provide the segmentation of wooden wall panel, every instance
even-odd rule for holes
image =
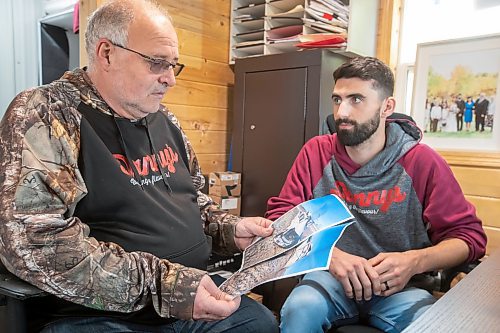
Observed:
[[[227,42],[229,34],[229,24],[230,4],[230,0],[191,0],[187,1],[171,0],[159,0],[158,3],[168,9],[169,13],[172,17],[176,28],[195,32],[205,36]]]
[[[176,105],[172,104],[169,108],[178,118],[184,130],[215,131],[223,131],[227,132],[230,127],[231,129],[232,119],[232,113],[228,114],[226,109],[220,108],[203,107],[188,105]]]
[[[101,1],[91,0],[79,0],[79,45],[80,45],[79,49],[80,65],[82,67],[88,65],[88,59],[85,47],[85,39],[84,37],[87,25],[87,18],[95,9],[99,5]]]
[[[500,228],[500,198],[487,198],[483,197],[471,196],[466,195],[466,198],[475,206],[477,211],[477,215],[480,217],[484,224],[493,227]]]
[[[498,217],[500,213],[500,154],[496,153],[484,153],[444,152],[439,153],[446,159],[459,183],[467,199],[476,207],[478,215],[483,222],[483,226],[488,235],[487,254],[491,253],[494,249],[500,249],[500,220]]]
[[[210,60],[194,56],[186,55],[181,54],[179,61],[185,65],[180,77],[183,80],[226,86],[228,84],[232,86],[234,85],[234,74],[228,64]]]
[[[208,174],[211,172],[216,172],[222,170],[226,170],[228,161],[228,155],[224,154],[201,154],[197,155],[200,165],[203,165],[203,173]]]
[[[210,131],[188,130],[185,131],[193,146],[198,148],[194,150],[199,157],[202,154],[226,154],[228,151],[230,143],[229,142],[230,138],[227,132],[219,131]]]
[[[177,28],[176,30],[178,35],[179,43],[179,49],[180,55],[187,55],[194,56],[227,64],[229,60],[229,35],[227,41],[218,40],[204,35],[187,30]]]
[[[227,109],[229,102],[229,96],[232,96],[232,88],[226,86],[207,84],[193,81],[189,81],[178,79],[175,87],[169,89],[162,102],[168,106],[175,104],[210,107]]]
[[[488,254],[490,254],[500,248],[500,228],[496,228],[487,226],[484,227],[488,240],[486,252]]]
[[[459,182],[464,193],[469,195],[489,197],[496,198],[500,198],[500,169],[479,168],[473,167],[451,166],[452,171]]]

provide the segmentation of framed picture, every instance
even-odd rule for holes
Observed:
[[[411,114],[424,133],[423,142],[439,150],[482,152],[500,152],[500,119],[498,103],[500,95],[500,34],[476,37],[418,44],[413,91]]]

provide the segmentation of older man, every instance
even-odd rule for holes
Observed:
[[[16,275],[53,295],[33,301],[30,308],[31,323],[47,332],[180,332],[216,332],[237,331],[276,332],[277,325],[271,313],[261,305],[245,297],[234,299],[221,292],[205,271],[209,250],[205,233],[213,237],[214,249],[230,253],[241,250],[250,244],[255,236],[271,235],[270,221],[262,218],[241,218],[221,212],[210,198],[202,194],[203,179],[193,150],[175,117],[159,103],[183,67],[178,61],[178,39],[168,14],[154,3],[144,0],[120,0],[107,3],[95,11],[89,19],[86,35],[86,48],[89,60],[88,68],[65,73],[62,78],[48,85],[24,91],[13,100],[1,124],[0,141],[0,216],[1,258],[6,267]]]

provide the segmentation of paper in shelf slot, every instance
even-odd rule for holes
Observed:
[[[259,29],[255,30],[244,32],[233,34],[233,37],[240,42],[254,40],[262,40],[264,37],[264,29]]]
[[[262,4],[250,4],[247,6],[242,6],[234,9],[235,14],[239,15],[246,14],[252,15],[254,17],[260,17],[264,16],[265,12],[265,3],[260,3]]]
[[[347,41],[347,35],[344,33],[315,33],[313,34],[302,34],[299,36],[300,42],[304,43],[305,42],[317,42],[331,39],[332,41],[345,42]]]
[[[342,48],[346,47],[346,43],[347,41],[345,36],[341,34],[313,34],[311,35],[304,35],[300,37],[301,43],[295,45],[296,47],[303,48]]]
[[[329,24],[328,23],[320,22],[314,19],[307,18],[303,18],[304,25],[313,29],[328,32],[341,33],[345,33],[348,31],[344,28],[340,27]]]
[[[269,40],[274,40],[293,37],[298,35],[302,33],[303,26],[301,24],[299,25],[294,25],[282,27],[279,27],[271,29],[267,32],[267,36]]]
[[[324,12],[317,11],[311,8],[306,8],[306,12],[311,16],[318,21],[325,23],[343,28],[347,28],[347,22],[343,20],[340,20],[338,17],[333,14]]]
[[[265,0],[241,0],[239,1],[235,1],[235,5],[233,9],[238,10],[242,8],[252,7],[261,5],[265,5]]]
[[[233,23],[239,27],[240,28],[246,29],[246,31],[255,30],[260,29],[264,27],[264,20],[263,18],[259,18],[257,19],[247,19],[233,20]]]
[[[250,55],[262,55],[264,52],[264,43],[265,42],[261,41],[257,44],[253,44],[245,45],[237,47],[233,46],[233,49],[235,53],[235,58],[244,57],[246,57]]]
[[[238,15],[233,17],[233,21],[238,21],[252,19],[256,19],[256,17],[254,17],[248,14],[241,14],[243,15]]]
[[[268,39],[269,44],[289,43],[293,43],[300,42],[299,36],[297,34],[296,36],[286,37],[287,38],[273,39]]]
[[[287,11],[293,8],[298,5],[303,5],[305,1],[303,0],[268,0],[268,4],[274,8],[275,8],[280,12]]]
[[[261,40],[252,40],[250,41],[245,41],[233,44],[233,48],[242,48],[252,46],[262,45],[265,43]]]
[[[313,0],[310,2],[310,6],[315,7],[316,4],[320,4],[328,8],[339,15],[340,16],[347,20],[349,15],[349,7],[340,2],[335,0]]]
[[[302,18],[292,17],[286,17],[282,16],[284,17],[265,17],[265,18],[269,25],[271,29],[274,28],[287,26],[296,25],[302,24]]]
[[[335,10],[325,6],[322,4],[318,2],[311,2],[311,3],[308,9],[314,12],[325,19],[330,20],[334,19],[339,21],[346,25],[347,25],[348,21],[348,15],[339,12]]]
[[[304,14],[304,8],[302,5],[298,5],[293,8],[289,10],[284,12],[279,12],[278,9],[276,13],[274,13],[268,14],[267,17],[289,17],[302,18]]]

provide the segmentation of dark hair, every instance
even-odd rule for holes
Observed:
[[[380,91],[383,99],[393,95],[394,87],[394,77],[390,68],[380,60],[372,57],[356,57],[343,64],[335,70],[333,75],[335,82],[342,78],[358,78],[364,81],[372,81],[374,90],[375,89]]]

